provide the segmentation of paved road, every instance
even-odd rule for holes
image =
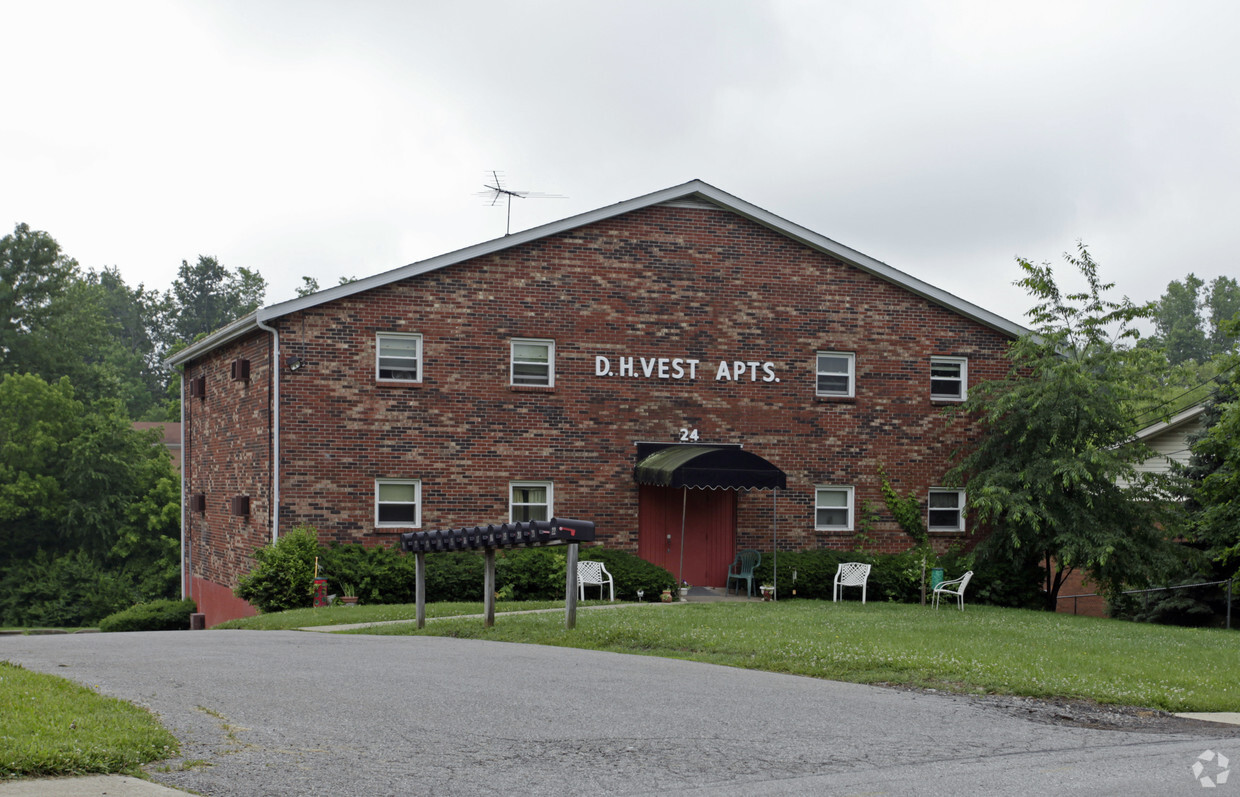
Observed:
[[[1203,793],[1189,770],[1199,754],[1210,748],[1240,763],[1240,737],[1224,731],[1162,735],[1056,727],[1023,720],[959,697],[914,693],[647,657],[442,638],[342,636],[300,632],[177,632],[0,638],[0,658],[75,680],[151,708],[183,742],[183,758],[207,760],[211,765],[153,775],[160,782],[210,795],[638,795],[947,794],[1166,795]],[[1240,792],[1239,772],[1235,781],[1208,793]]]

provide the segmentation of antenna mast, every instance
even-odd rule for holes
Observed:
[[[490,206],[495,206],[503,196],[506,206],[506,223],[505,236],[510,235],[511,219],[511,201],[514,197],[519,199],[532,198],[549,198],[554,199],[565,198],[565,196],[538,192],[511,190],[505,187],[500,176],[496,170],[490,172],[493,184],[484,184],[485,190],[476,195],[488,198]]]

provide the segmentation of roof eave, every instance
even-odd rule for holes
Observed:
[[[258,329],[259,310],[249,314],[211,333],[163,360],[165,366],[172,367],[180,365]]]
[[[1028,334],[1030,330],[868,256],[738,198],[697,179],[685,183],[411,264],[305,296],[268,306],[215,332],[165,360],[166,365],[177,365],[250,332],[263,322],[463,262],[638,210],[668,202],[698,197],[817,250],[831,255],[915,294],[1013,338]]]

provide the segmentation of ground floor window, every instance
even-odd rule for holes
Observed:
[[[820,530],[852,530],[852,520],[853,487],[820,486],[816,488],[815,513],[815,529]]]
[[[536,482],[511,482],[510,487],[510,522],[518,522],[537,520],[549,520],[553,515],[553,484],[548,481]]]
[[[420,527],[420,480],[404,480],[382,479],[376,481],[375,500],[375,525],[379,527]]]
[[[963,512],[965,504],[965,494],[963,490],[956,490],[936,488],[931,488],[929,492],[928,511],[928,527],[929,531],[952,532],[959,532],[965,530]]]

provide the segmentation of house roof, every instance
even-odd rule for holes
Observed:
[[[1142,429],[1135,433],[1134,437],[1136,441],[1142,441],[1187,424],[1203,413],[1206,408],[1204,402],[1188,408],[1178,413],[1167,420],[1153,424]]]
[[[1012,337],[1018,337],[1029,332],[1026,328],[799,225],[795,224],[699,180],[693,180],[686,183],[408,265],[302,297],[264,307],[210,334],[166,359],[168,366],[184,363],[246,334],[279,317],[406,279],[652,206],[668,203],[705,203],[734,213],[821,252],[828,254],[959,314]]]

